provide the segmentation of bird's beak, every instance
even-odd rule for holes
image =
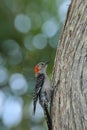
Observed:
[[[49,61],[47,61],[46,60],[45,65],[47,65],[51,62]]]

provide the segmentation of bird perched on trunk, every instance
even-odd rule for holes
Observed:
[[[42,62],[41,62],[37,64],[34,69],[35,72],[36,82],[34,93],[33,103],[34,107],[33,111],[35,115],[36,106],[38,98],[39,100],[39,102],[42,107],[44,111],[44,113],[48,127],[49,130],[52,130],[52,123],[50,115],[48,109],[48,103],[49,103],[51,99],[51,95],[52,89],[50,86],[50,81],[48,76],[47,75],[46,70],[49,62],[44,62],[46,63]]]

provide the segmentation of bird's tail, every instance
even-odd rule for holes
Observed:
[[[48,111],[47,106],[48,105],[44,104],[44,113],[46,120],[48,128],[48,130],[52,130],[52,121]]]

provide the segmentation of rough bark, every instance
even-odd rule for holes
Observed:
[[[52,123],[53,130],[87,130],[87,0],[72,0],[71,4],[69,8],[65,24],[63,30],[62,35],[59,42],[56,55],[53,75],[53,86],[55,87],[52,105],[51,109]]]

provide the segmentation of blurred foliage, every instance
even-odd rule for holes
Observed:
[[[32,103],[33,91],[35,83],[34,72],[34,67],[38,62],[50,60],[50,63],[47,71],[51,79],[52,67],[53,69],[53,67],[56,50],[58,41],[61,31],[65,16],[66,12],[70,2],[69,0],[66,1],[62,0],[42,0],[44,1],[39,0],[35,1],[36,0],[0,0],[0,99],[0,130],[45,130],[47,126],[44,120],[44,117],[37,117],[37,120],[32,114]],[[19,118],[17,119],[16,120],[17,111],[19,114]],[[15,120],[12,120],[14,122],[11,122],[11,117]],[[14,114],[16,115],[11,115],[12,113],[12,109]],[[65,5],[66,2],[68,5]],[[12,106],[12,102],[14,103]],[[39,113],[42,114],[43,112]],[[8,108],[9,105],[9,110]]]

